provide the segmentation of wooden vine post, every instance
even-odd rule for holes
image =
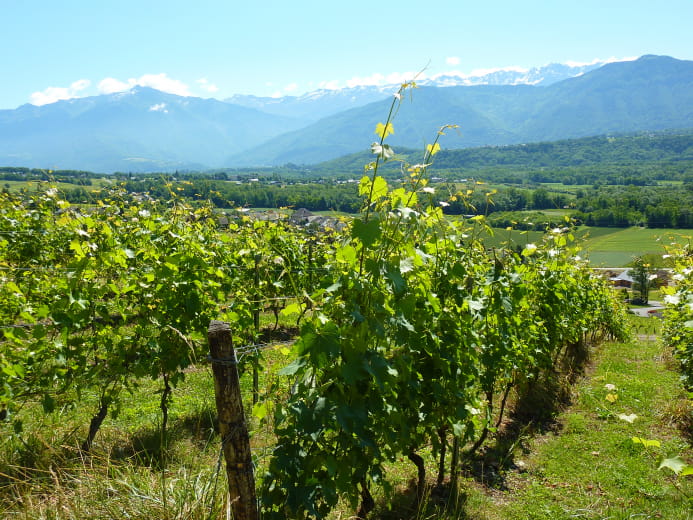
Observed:
[[[226,465],[229,488],[229,498],[234,520],[260,520],[256,494],[253,467],[247,425],[245,421],[235,352],[233,347],[231,329],[227,323],[213,320],[209,325],[208,336],[215,387],[216,404],[219,420],[219,428]]]

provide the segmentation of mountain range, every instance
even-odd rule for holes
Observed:
[[[377,101],[390,98],[400,85],[393,84],[385,86],[361,86],[335,90],[322,89],[310,92],[301,96],[263,97],[248,95],[236,95],[226,99],[226,102],[260,110],[267,113],[303,119],[307,122],[313,122],[336,113]],[[533,85],[546,86],[562,80],[578,76],[602,66],[606,62],[597,62],[581,65],[551,64],[526,70],[515,68],[500,69],[480,72],[468,75],[449,73],[415,81],[419,86],[438,87],[485,85]]]
[[[313,164],[366,149],[375,138],[374,126],[386,118],[396,86],[388,87],[358,87],[340,90],[320,90],[298,97],[270,98],[237,95],[224,101],[172,95],[141,86],[121,93],[61,101],[43,106],[24,105],[14,110],[0,110],[0,165],[89,170],[100,172],[197,170],[225,167]],[[616,133],[693,128],[693,62],[649,55],[631,61],[575,67],[557,65],[525,71],[498,71],[479,77],[443,76],[422,82],[404,99],[394,122],[395,133],[387,139],[391,145],[420,148],[433,139],[442,124],[458,124],[459,131],[450,130],[441,140],[441,147],[450,149],[544,141]]]

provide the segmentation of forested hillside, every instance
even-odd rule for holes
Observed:
[[[458,149],[442,149],[432,170],[438,175],[446,178],[473,177],[489,181],[520,183],[528,181],[537,182],[560,182],[566,184],[590,184],[594,182],[616,184],[646,184],[658,180],[693,180],[693,129],[677,131],[591,137],[505,146],[492,146]],[[367,151],[311,166],[311,173],[326,176],[331,172],[345,175],[356,170],[368,157]],[[420,160],[420,152],[416,150],[394,148],[412,164]]]
[[[685,131],[596,137],[521,145],[440,151],[431,171],[435,202],[444,205],[444,213],[489,215],[493,213],[557,209],[564,210],[580,223],[592,226],[624,227],[640,225],[657,228],[692,228],[693,221],[693,131]],[[203,172],[178,172],[174,174],[117,174],[110,176],[71,170],[49,171],[25,168],[0,167],[0,180],[6,180],[4,190],[14,185],[26,187],[28,181],[60,181],[66,199],[74,203],[93,203],[101,197],[100,187],[120,182],[128,192],[141,193],[163,200],[171,198],[171,189],[166,183],[175,183],[175,193],[200,201],[208,200],[218,208],[305,208],[312,211],[357,212],[360,204],[355,183],[372,154],[361,153],[309,167],[292,166],[260,169],[226,169]],[[403,171],[398,161],[390,161],[381,166],[381,175],[394,185],[402,179]],[[421,152],[408,149],[394,149],[409,164],[421,163]],[[556,218],[532,218],[532,228],[543,229]],[[493,218],[500,225],[524,220],[517,215]],[[457,192],[473,190],[468,198],[456,197]]]

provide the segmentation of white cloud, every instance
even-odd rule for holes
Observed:
[[[375,73],[369,76],[361,77],[354,77],[346,81],[347,87],[351,88],[359,86],[383,86],[400,84],[414,80],[419,81],[426,79],[427,76],[422,72],[417,72],[408,71],[406,72],[395,72],[384,75],[380,73]],[[339,88],[339,86],[335,86],[332,88]],[[329,87],[321,87],[325,89]]]
[[[570,67],[579,67],[592,65],[604,62],[604,60],[596,59],[595,59],[591,62],[586,62],[568,61],[564,62],[564,64]]]
[[[81,91],[87,88],[91,85],[91,81],[87,79],[81,79],[74,82],[69,87],[75,91]]]
[[[153,111],[157,112],[157,111],[165,113],[168,113],[168,110],[166,108],[166,103],[161,103],[150,106],[149,111]]]
[[[103,94],[110,94],[127,90],[135,85],[133,84],[123,82],[114,78],[109,77],[105,78],[99,82],[98,87],[99,92]]]
[[[298,85],[295,83],[291,83],[287,85],[286,85],[283,90],[286,92],[293,92],[297,90],[298,89]]]
[[[219,89],[215,84],[211,83],[206,79],[208,78],[201,78],[196,81],[196,82],[199,86],[199,87],[207,92],[211,93],[215,93],[219,91]]]
[[[386,84],[401,84],[406,82],[415,81],[421,81],[427,78],[427,75],[423,71],[417,72],[408,71],[403,73],[392,73],[387,75],[386,80]]]
[[[455,56],[451,56],[453,57],[447,57],[445,60],[446,64],[453,66],[456,66],[460,64],[460,58]]]
[[[108,94],[128,90],[137,85],[146,87],[150,87],[161,91],[182,96],[191,96],[190,87],[182,81],[167,77],[167,73],[160,73],[158,74],[147,74],[143,75],[138,78],[130,78],[124,82],[114,78],[108,77],[99,82],[99,91],[104,94]],[[212,88],[217,88],[213,84]]]
[[[525,73],[530,70],[522,67],[512,66],[507,67],[480,69],[476,69],[466,76],[472,77],[483,76],[495,73],[502,72],[512,72]]]
[[[158,74],[146,74],[137,79],[136,84],[141,86],[150,87],[165,92],[182,96],[191,96],[191,94],[188,85],[178,80],[170,78],[164,73]]]
[[[56,102],[60,100],[65,100],[77,97],[80,97],[80,93],[91,85],[90,81],[86,79],[81,79],[74,82],[68,87],[49,87],[42,91],[32,93],[30,97],[32,104],[39,106]]]
[[[601,64],[605,64],[617,62],[632,61],[638,59],[637,55],[636,57],[628,57],[620,58],[612,57],[605,59],[599,59],[597,58],[589,62],[565,61],[564,64],[572,67],[578,67],[594,65]]]

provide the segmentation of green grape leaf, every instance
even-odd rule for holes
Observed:
[[[387,183],[383,177],[377,176],[373,179],[365,175],[361,180],[359,186],[359,195],[363,196],[366,195],[371,195],[371,202],[387,195],[388,189]]]
[[[280,311],[281,315],[285,316],[300,315],[302,311],[301,307],[302,306],[298,303],[295,302],[288,305],[283,309]]]
[[[261,421],[267,414],[267,403],[258,402],[253,406],[252,411],[252,415]]]
[[[291,363],[278,371],[278,374],[284,376],[290,376],[294,375],[298,372],[305,366],[306,366],[307,362],[305,358],[298,358]]]
[[[392,123],[382,124],[384,123],[377,123],[375,133],[381,140],[394,133],[394,128]]]
[[[685,468],[691,468],[677,455],[676,457],[664,459],[661,462],[658,469],[668,468],[676,474],[680,474]]]
[[[372,219],[367,222],[363,222],[360,218],[353,221],[352,232],[352,237],[360,240],[366,248],[372,245],[381,237],[382,231],[380,227],[380,221],[376,219]]]
[[[337,248],[335,252],[335,257],[337,261],[351,265],[356,264],[357,256],[356,250],[352,245],[347,245],[342,247]]]
[[[646,447],[661,447],[661,445],[660,441],[656,440],[650,440],[642,438],[637,437],[633,437],[631,442],[642,444]]]

